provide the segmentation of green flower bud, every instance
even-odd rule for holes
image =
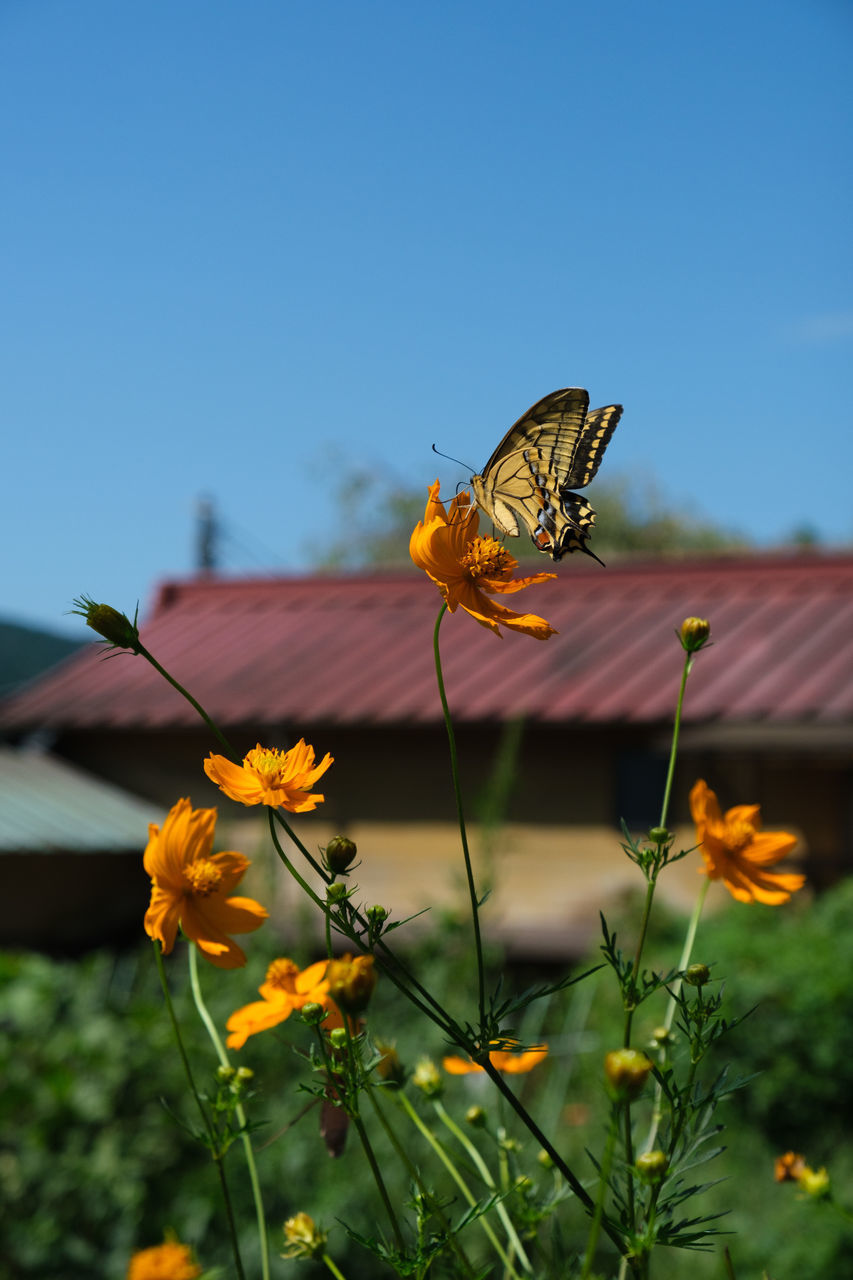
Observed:
[[[351,866],[357,855],[357,846],[353,841],[344,836],[337,835],[326,845],[325,854],[326,865],[333,874],[342,874]]]
[[[141,646],[135,617],[133,622],[123,613],[106,604],[96,602],[85,595],[74,600],[75,607],[69,612],[84,618],[87,626],[91,628],[113,647],[128,649],[135,653],[140,653]]]
[[[670,1164],[666,1155],[662,1150],[654,1150],[641,1155],[637,1158],[635,1166],[640,1180],[650,1185],[656,1185],[662,1181]]]
[[[683,975],[684,982],[695,987],[701,987],[707,984],[710,978],[710,968],[706,965],[701,963],[697,963],[689,966]]]
[[[471,1127],[478,1128],[484,1128],[487,1122],[486,1111],[480,1106],[472,1106],[465,1112],[465,1120]]]
[[[304,1005],[301,1010],[301,1015],[305,1023],[310,1026],[316,1026],[323,1022],[327,1015],[327,1011],[321,1004],[314,1002],[309,1002]]]

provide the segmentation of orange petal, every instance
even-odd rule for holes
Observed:
[[[263,804],[265,797],[265,792],[257,776],[246,768],[236,765],[225,757],[216,755],[211,752],[210,757],[203,762],[205,773],[230,798],[247,805]]]
[[[277,1000],[265,1000],[253,1002],[234,1012],[227,1021],[226,1027],[230,1034],[227,1040],[227,1047],[237,1049],[242,1048],[249,1036],[278,1025],[289,1017],[293,1009],[292,1003],[283,996]]]

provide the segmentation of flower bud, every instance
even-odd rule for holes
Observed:
[[[109,605],[95,602],[85,595],[74,600],[75,607],[70,613],[83,617],[87,625],[115,648],[124,648],[139,654],[141,648],[136,620],[131,622],[127,616]]]
[[[548,1151],[541,1147],[537,1155],[537,1161],[544,1169],[549,1170],[554,1169],[554,1162]]]
[[[710,623],[706,620],[695,617],[688,617],[682,623],[678,633],[682,646],[687,653],[697,652],[707,641],[710,633]]]
[[[216,1073],[217,1077],[221,1082],[226,1083],[230,1082],[235,1076],[237,1074],[236,1069],[229,1065],[221,1065],[217,1067]]]
[[[662,1150],[654,1150],[643,1154],[637,1158],[635,1166],[640,1180],[650,1185],[657,1185],[662,1181],[670,1164],[666,1155]]]
[[[605,1057],[604,1070],[613,1097],[618,1100],[633,1100],[639,1096],[645,1085],[652,1068],[652,1062],[644,1053],[628,1048],[609,1052]]]
[[[696,963],[689,966],[683,975],[684,982],[692,986],[701,988],[702,986],[706,985],[710,978],[710,970],[707,965],[700,963]]]
[[[444,1089],[443,1081],[437,1066],[431,1059],[424,1057],[417,1062],[412,1078],[413,1084],[418,1088],[429,1098],[436,1098],[440,1097]]]
[[[354,958],[348,954],[340,958],[331,960],[327,968],[326,977],[330,997],[346,1014],[360,1014],[367,1006],[377,981],[373,957],[368,955],[360,955]]]
[[[302,1006],[301,1015],[305,1023],[311,1026],[316,1026],[323,1022],[327,1014],[326,1009],[320,1004],[316,1002],[309,1002]]]
[[[664,1025],[660,1025],[654,1029],[651,1036],[652,1043],[652,1047],[659,1048],[663,1048],[674,1043],[675,1038],[671,1030]]]
[[[327,1237],[326,1233],[319,1229],[309,1215],[300,1212],[287,1220],[284,1225],[285,1249],[281,1256],[285,1258],[311,1258],[324,1253]]]
[[[357,846],[353,841],[344,836],[337,835],[333,838],[325,848],[325,857],[326,865],[333,874],[343,874],[350,867],[357,855]]]
[[[480,1106],[474,1106],[469,1107],[465,1114],[465,1119],[466,1123],[475,1128],[482,1128],[486,1126],[487,1119],[485,1110]]]
[[[660,846],[666,844],[672,838],[672,834],[666,827],[654,827],[649,832],[649,840],[654,844]]]
[[[237,1080],[244,1083],[247,1082],[253,1078],[254,1074],[253,1070],[251,1068],[244,1066],[240,1066],[236,1072],[236,1076]]]
[[[335,882],[327,885],[326,895],[327,901],[331,903],[337,903],[346,898],[349,892],[345,884],[339,882]]]
[[[383,1055],[375,1067],[378,1078],[388,1087],[395,1088],[401,1087],[405,1082],[406,1074],[405,1070],[394,1045],[376,1041],[376,1049]]]
[[[347,1044],[347,1033],[344,1027],[336,1027],[331,1030],[328,1037],[332,1048],[337,1050],[344,1049]]]

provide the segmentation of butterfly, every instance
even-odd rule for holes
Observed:
[[[622,415],[622,405],[612,405],[588,411],[589,395],[584,388],[566,388],[552,392],[537,402],[509,429],[480,474],[470,478],[477,503],[500,531],[510,536],[519,535],[519,518],[526,527],[536,548],[557,561],[568,552],[580,550],[600,561],[586,544],[597,516],[587,501],[572,490],[585,487],[595,476],[607,445]]]

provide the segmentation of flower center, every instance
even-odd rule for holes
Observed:
[[[279,781],[285,753],[281,750],[269,748],[254,748],[248,752],[244,759],[244,764],[258,775],[267,786],[275,786]]]
[[[503,545],[490,536],[482,537],[477,536],[469,543],[460,563],[463,569],[471,579],[475,581],[482,578],[509,577],[518,563],[506,550]]]
[[[295,991],[295,979],[299,972],[298,966],[292,960],[285,958],[280,958],[275,960],[269,965],[266,976],[266,982],[277,989],[290,994]]]
[[[222,879],[222,871],[209,859],[199,859],[183,869],[184,878],[192,895],[202,897],[208,897],[219,889]]]
[[[739,853],[752,842],[755,835],[755,829],[752,823],[744,821],[734,821],[727,824],[725,836],[725,843],[728,850],[735,854]]]

